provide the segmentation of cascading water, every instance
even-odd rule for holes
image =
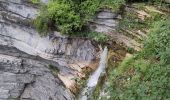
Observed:
[[[80,100],[87,100],[88,98],[95,88],[96,84],[97,85],[100,75],[101,77],[102,72],[105,72],[105,70],[107,59],[107,55],[108,51],[107,47],[105,47],[103,52],[101,53],[100,57],[100,61],[99,66],[95,72],[91,75],[87,83],[87,84],[86,88],[84,88],[81,94]]]

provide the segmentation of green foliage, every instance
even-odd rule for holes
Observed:
[[[118,75],[123,73],[124,72],[129,69],[129,67],[133,66],[131,64],[131,62],[135,60],[134,59],[133,57],[128,57],[126,58],[125,58],[118,68],[117,70],[116,68],[116,74],[118,74]]]
[[[146,60],[137,58],[133,56],[131,57],[129,57],[125,58],[118,68],[115,70],[115,75],[120,75],[125,72],[129,70],[130,68],[134,68],[138,70],[139,71],[144,73],[149,65],[150,65],[150,62]]]
[[[152,28],[150,32],[149,36],[150,35],[148,40],[145,44],[145,50],[150,51],[156,55],[158,55],[160,58],[160,55],[161,53],[166,51],[166,49],[170,48],[170,20],[168,19],[166,20],[162,20],[154,23],[153,26],[154,24],[153,30]]]
[[[124,0],[51,0],[46,6],[44,5],[41,10],[39,15],[34,22],[37,29],[41,35],[48,35],[46,34],[50,31],[56,30],[61,32],[61,33],[70,35],[76,33],[74,32],[79,32],[83,30],[86,24],[94,15],[97,11],[101,8],[118,9],[123,3],[124,5]],[[38,0],[33,0],[33,2],[36,2]]]
[[[163,1],[164,0],[149,0],[150,3],[157,5],[161,4]]]
[[[165,51],[160,53],[160,57],[161,63],[166,64],[164,65],[169,64],[170,64],[170,48],[166,48],[166,50]]]
[[[147,69],[150,65],[150,62],[146,60],[142,59],[138,59],[140,60],[136,60],[134,64],[135,69],[139,69],[137,70],[143,73],[145,73]]]
[[[167,9],[170,5],[168,2],[167,4],[168,0],[148,0],[149,2],[148,3],[153,5],[159,8],[163,9]]]
[[[85,37],[92,40],[102,43],[103,43],[109,40],[110,39],[108,35],[106,35],[103,33],[96,32],[92,31],[85,31],[81,32],[74,32],[76,33],[69,35],[72,37]]]
[[[63,33],[67,34],[72,32],[73,30],[77,30],[82,26],[80,22],[80,16],[79,16],[73,11],[72,10],[70,5],[62,3],[60,3],[57,1],[52,1],[54,2],[50,2],[47,6],[42,9],[43,11],[40,12],[40,17],[39,15],[35,21],[35,25],[36,25],[39,32],[40,33],[43,35],[47,35],[44,33],[46,33],[54,29],[55,28],[56,28]]]
[[[108,41],[109,37],[108,36],[101,33],[95,32],[90,32],[87,34],[87,38],[88,37],[94,40],[102,43]]]
[[[161,20],[155,23],[154,23],[153,27],[150,31],[150,34],[148,40],[146,41],[145,48],[141,52],[134,56],[126,59],[122,62],[120,66],[113,71],[110,80],[110,84],[108,87],[110,98],[110,100],[169,100],[170,98],[169,94],[170,92],[170,82],[169,84],[170,78],[170,54],[170,23],[169,19],[165,19],[167,20]]]
[[[54,66],[50,64],[49,66],[48,64],[48,67],[54,76],[57,76],[60,70],[55,66]]]
[[[80,10],[79,12],[82,19],[82,23],[83,21],[85,24],[85,22],[90,20],[91,18],[95,13],[95,12],[99,10],[99,6],[101,1],[99,0],[83,0],[85,1],[81,3],[79,7],[81,8],[76,8]]]
[[[31,3],[37,4],[41,1],[39,0],[30,0],[33,2]]]
[[[114,10],[118,10],[121,6],[125,4],[125,0],[103,0],[102,4],[101,5],[102,8],[108,8]]]
[[[140,30],[145,28],[149,28],[152,27],[153,22],[158,21],[164,18],[166,16],[157,12],[153,12],[149,11],[146,10],[146,14],[147,13],[152,17],[145,17],[144,20],[142,20],[139,18],[137,13],[136,12],[132,13],[134,12],[126,12],[124,13],[124,17],[120,22],[121,28],[130,29],[140,29]],[[145,8],[142,6],[146,6],[147,5],[143,3],[139,4],[137,5],[139,6],[134,6],[135,8],[139,10],[144,10],[145,12]]]
[[[132,48],[128,47],[127,50],[127,52],[132,53],[134,53],[136,51]]]
[[[120,75],[113,74],[112,78],[113,77],[115,77],[111,80],[113,80],[108,89],[111,91],[109,92],[111,97],[110,100],[165,100],[169,98],[170,98],[169,93],[170,92],[168,89],[170,86],[169,82],[170,80],[169,75],[170,73],[168,69],[169,69],[169,65],[167,66],[162,66],[158,64],[154,64],[144,63],[147,61],[143,60],[138,60],[138,61],[134,63],[133,61],[131,62],[132,68],[129,70],[128,70]],[[130,65],[129,67],[131,67]]]

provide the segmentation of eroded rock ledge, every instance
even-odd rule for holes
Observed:
[[[49,64],[56,66],[60,66],[55,62],[47,61],[48,60],[42,58],[29,55],[13,47],[3,46],[1,46],[0,49],[0,98],[2,100],[11,100],[15,99],[30,100],[51,100],[49,99],[56,100],[72,100],[73,96],[71,92],[67,89],[65,87],[62,82],[58,77],[59,76],[54,76],[49,68],[48,69]],[[63,68],[64,70],[64,67],[60,67]]]
[[[56,32],[46,37],[40,37],[39,35],[31,25],[30,23],[32,19],[36,17],[37,13],[37,8],[30,4],[30,0],[0,0],[0,81],[0,99],[5,100],[15,98],[30,100],[30,99],[39,100],[72,100],[74,96],[73,97],[73,92],[77,91],[76,87],[76,83],[74,79],[84,77],[84,73],[82,73],[82,69],[90,65],[96,58],[97,52],[94,44],[90,40],[74,38],[67,38],[69,37],[58,35],[60,34]],[[49,66],[53,66],[54,68],[50,70]]]

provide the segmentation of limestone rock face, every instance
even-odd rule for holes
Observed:
[[[117,19],[119,15],[116,13],[109,10],[104,9],[100,11],[99,11],[96,16],[90,23],[89,25],[91,30],[98,32],[105,33],[111,32],[115,30],[117,28],[118,24],[118,19]]]
[[[165,0],[166,3],[170,3],[170,0]]]
[[[30,100],[57,100],[72,100],[73,96],[68,89],[67,90],[60,79],[52,74],[50,69],[48,69],[48,65],[52,62],[48,62],[44,59],[29,55],[14,48],[5,46],[1,46],[0,49],[0,96],[0,100],[11,100],[15,99]],[[56,64],[55,64],[53,65],[60,66]]]
[[[131,38],[128,36],[124,34],[117,32],[116,29],[120,28],[119,26],[119,22],[122,18],[121,19],[121,15],[116,12],[110,11],[112,10],[103,9],[97,13],[96,16],[97,17],[94,17],[92,21],[89,22],[89,26],[92,31],[99,32],[104,34],[112,38],[116,43],[125,45],[127,47],[133,48],[134,50],[139,51],[141,48],[142,47],[141,44],[136,41],[132,38]]]
[[[0,0],[0,100],[6,100],[16,98],[26,100],[72,100],[74,97],[72,92],[76,92],[76,83],[74,79],[82,77],[85,74],[81,72],[83,68],[89,66],[96,58],[97,51],[94,44],[90,40],[75,38],[71,38],[64,36],[62,36],[57,32],[52,33],[50,36],[44,37],[40,37],[34,28],[32,28],[31,20],[35,18],[38,14],[38,10],[35,5],[31,4],[30,0]],[[47,4],[48,0],[41,0],[43,2]],[[53,66],[52,68],[48,66]]]

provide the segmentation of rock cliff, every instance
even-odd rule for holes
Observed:
[[[0,99],[4,100],[16,98],[26,100],[30,99],[37,100],[72,100],[74,96],[73,97],[73,93],[77,91],[75,85],[76,83],[74,79],[83,77],[84,73],[81,72],[83,67],[89,66],[89,64],[93,62],[96,58],[96,54],[97,54],[95,46],[90,40],[75,38],[71,38],[64,36],[62,36],[57,32],[52,33],[50,36],[44,37],[39,36],[39,35],[32,26],[31,23],[32,19],[34,19],[38,13],[37,6],[31,4],[30,0],[0,0]],[[47,2],[46,0],[43,2]]]
[[[52,62],[48,61],[47,60],[42,58],[29,55],[13,47],[5,46],[1,46],[0,49],[0,81],[0,100],[12,100],[16,99],[27,100],[72,100],[73,96],[71,92],[65,87],[60,79],[52,73],[50,69],[48,68],[49,64],[53,65],[54,66],[59,66],[56,62]]]
[[[32,20],[37,17],[39,6],[32,4],[30,0],[0,0],[0,100],[11,100],[15,99],[28,100],[74,100],[74,95],[77,91],[77,86],[76,80],[81,78],[85,76],[83,69],[87,67],[92,68],[92,64],[96,61],[99,53],[98,46],[90,40],[81,38],[74,38],[63,36],[58,32],[54,32],[50,34],[51,35],[42,38],[34,28],[32,24]],[[116,33],[115,30],[118,26],[120,15],[112,12],[108,10],[101,10],[92,21],[89,22],[89,27],[91,30],[103,33],[112,37],[114,41],[125,44],[126,46],[134,48],[135,50],[139,50],[140,45],[134,40],[120,33]],[[44,3],[48,3],[48,0],[40,0]]]

